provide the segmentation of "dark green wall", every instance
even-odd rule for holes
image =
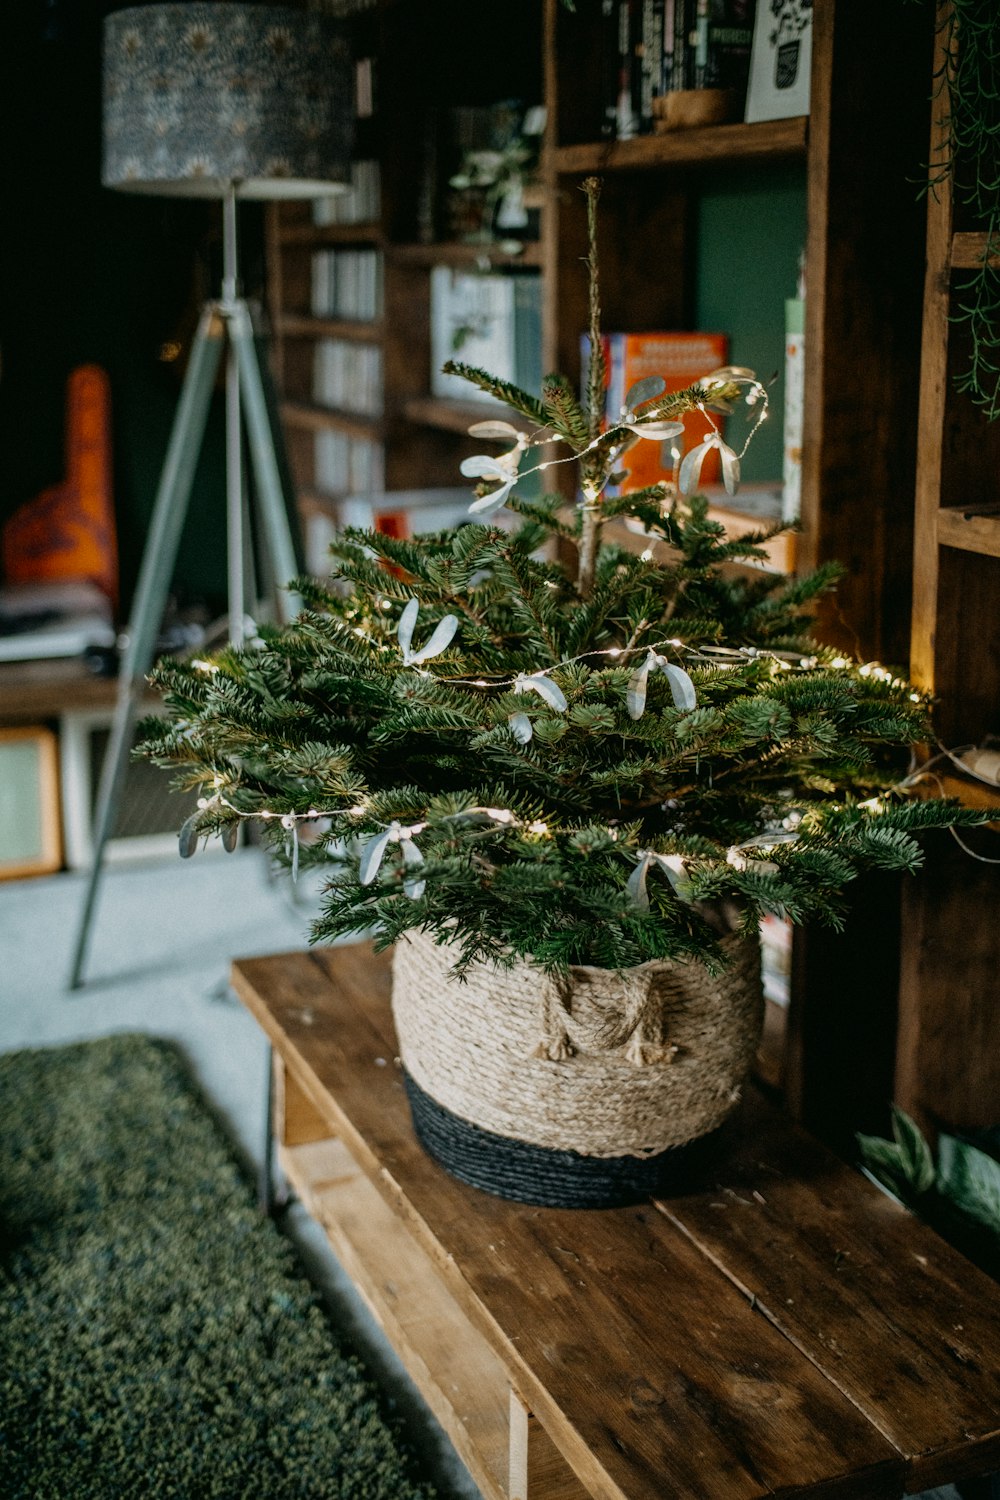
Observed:
[[[784,299],[795,295],[799,258],[806,241],[806,194],[804,165],[761,166],[753,165],[721,171],[706,179],[697,206],[696,328],[729,333],[731,363],[751,367],[769,388],[770,415],[753,440],[743,466],[743,478],[749,482],[781,479],[784,369]],[[735,446],[742,440],[739,414],[729,419],[728,439]]]

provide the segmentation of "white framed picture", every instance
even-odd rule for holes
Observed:
[[[56,737],[48,727],[30,727],[0,728],[0,880],[55,872],[62,863],[59,810],[58,761]]]
[[[103,853],[108,864],[177,856],[179,828],[195,807],[196,793],[181,793],[172,788],[173,775],[147,761],[128,761],[120,789],[117,819]],[[103,762],[108,748],[113,717],[111,711],[72,710],[59,716],[59,778],[62,808],[62,828],[65,865],[71,870],[88,869],[93,862],[93,826]],[[212,838],[203,845],[207,852],[221,852],[221,840]]]
[[[753,37],[745,119],[749,123],[807,115],[810,107],[813,0],[758,0]]]

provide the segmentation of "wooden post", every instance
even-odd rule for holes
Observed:
[[[588,1500],[590,1493],[573,1473],[540,1423],[517,1392],[511,1388],[510,1397],[510,1467],[509,1490],[510,1500]]]
[[[276,1140],[283,1146],[295,1146],[329,1138],[332,1133],[329,1125],[318,1112],[294,1076],[289,1071],[279,1054],[275,1052],[273,1060],[274,1077],[273,1126]]]

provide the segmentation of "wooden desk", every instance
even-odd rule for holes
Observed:
[[[388,960],[357,946],[237,961],[233,985],[274,1044],[279,1158],[488,1500],[760,1500],[764,1497],[882,1500],[1000,1468],[1000,1288],[923,1225],[759,1099],[748,1098],[730,1133],[730,1145],[706,1191],[631,1208],[602,1211],[546,1210],[505,1202],[459,1184],[424,1154],[411,1132],[388,1005]]]

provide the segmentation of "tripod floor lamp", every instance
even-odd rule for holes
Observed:
[[[248,558],[243,451],[245,427],[259,526],[258,546],[275,585],[277,612],[288,619],[299,603],[283,586],[298,572],[279,462],[280,438],[271,420],[248,303],[240,296],[237,257],[237,200],[311,198],[334,192],[349,179],[352,123],[350,55],[345,39],[332,19],[283,7],[195,2],[143,5],[111,13],[104,23],[104,185],[137,193],[222,199],[223,214],[223,278],[220,298],[205,305],[198,323],[159,483],[127,631],[114,719],[98,792],[92,863],[69,984],[80,986],[106,845],[117,816],[137,711],[161,623],[220,361],[226,351],[226,490],[228,615],[230,643],[242,646],[246,627]]]

